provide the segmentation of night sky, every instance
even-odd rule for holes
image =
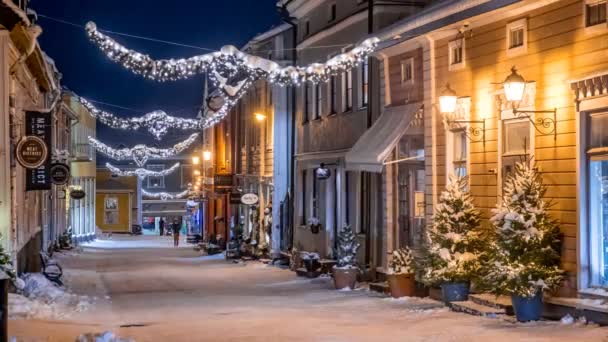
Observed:
[[[223,45],[234,45],[240,48],[255,35],[281,23],[275,7],[277,0],[197,0],[175,1],[147,0],[32,0],[30,6],[39,14],[57,18],[82,25],[91,20],[96,22],[98,28],[218,50]],[[128,71],[118,64],[112,62],[87,38],[84,29],[59,23],[40,17],[38,23],[43,27],[43,33],[39,40],[42,49],[52,58],[63,75],[62,84],[81,96],[133,109],[129,110],[95,104],[101,108],[123,116],[134,116],[158,109],[164,110],[171,115],[189,117],[195,116],[202,102],[203,76],[187,80],[162,83],[145,79]],[[115,39],[128,47],[150,55],[154,58],[188,57],[207,52],[202,50],[164,44],[109,34]],[[114,147],[121,142],[129,146],[138,143],[155,142],[144,130],[137,133],[114,130],[98,124],[98,137]],[[163,148],[181,140],[192,132],[183,132],[178,136],[169,134],[159,145]]]

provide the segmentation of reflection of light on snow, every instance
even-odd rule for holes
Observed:
[[[133,237],[128,236],[122,237],[114,235],[114,237],[108,240],[102,239],[97,239],[93,241],[81,244],[84,247],[107,249],[135,249],[142,248],[140,249],[155,248],[177,248],[173,246],[173,239],[171,236],[163,237],[141,237],[143,236]],[[178,248],[192,248],[192,245],[185,243],[184,239],[180,238],[182,243]]]

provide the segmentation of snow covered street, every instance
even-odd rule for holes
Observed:
[[[608,341],[608,329],[593,326],[565,325],[558,322],[543,322],[531,324],[515,324],[496,319],[482,318],[450,312],[439,303],[428,299],[410,298],[395,300],[367,291],[365,287],[352,291],[335,291],[329,278],[310,279],[298,278],[293,272],[255,262],[237,264],[223,260],[222,256],[200,257],[189,246],[173,249],[171,237],[115,237],[110,241],[100,241],[86,246],[82,253],[71,252],[57,257],[64,267],[66,284],[73,294],[95,298],[94,303],[88,309],[75,315],[51,319],[13,319],[9,321],[9,336],[17,336],[17,341],[75,341],[80,334],[111,331],[118,336],[140,341],[377,341],[380,337],[387,341]]]

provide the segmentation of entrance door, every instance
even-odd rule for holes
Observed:
[[[408,246],[411,247],[418,247],[421,241],[421,236],[424,225],[424,193],[425,171],[423,162],[404,162],[399,164],[398,175],[398,223],[399,227],[396,248]]]

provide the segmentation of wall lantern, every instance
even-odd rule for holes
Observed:
[[[516,118],[526,117],[530,121],[538,132],[544,135],[554,134],[554,142],[557,138],[556,121],[557,108],[550,110],[520,110],[516,108],[516,103],[519,104],[523,99],[525,91],[526,81],[522,75],[518,74],[514,65],[511,70],[511,74],[506,78],[502,85],[504,90],[506,100],[512,102],[512,107],[513,113]],[[535,113],[546,113],[553,114],[553,118],[532,118],[531,114]],[[552,127],[552,131],[546,132],[546,131],[547,130]],[[542,132],[541,127],[545,130]]]
[[[485,120],[473,120],[457,119],[455,114],[458,108],[458,97],[456,92],[447,83],[445,88],[441,93],[439,97],[439,103],[440,111],[444,116],[445,123],[449,130],[463,130],[468,138],[472,142],[483,142],[484,148],[485,150]]]
[[[202,154],[203,156],[203,160],[206,161],[210,161],[212,156],[212,155],[211,151],[207,150],[205,150],[205,152],[204,150]]]
[[[254,115],[256,120],[259,122],[263,122],[266,118],[266,115],[261,113],[255,113]]]
[[[198,165],[200,162],[200,158],[197,156],[192,156],[192,162],[194,165]]]

